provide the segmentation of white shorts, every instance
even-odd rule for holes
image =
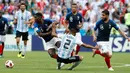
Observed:
[[[0,42],[5,42],[5,35],[0,35]]]
[[[77,32],[76,35],[76,39],[77,39],[81,40],[81,36],[80,32]]]
[[[107,53],[108,51],[109,55],[112,55],[112,50],[110,46],[110,43],[105,41],[99,41],[101,42],[97,42],[98,46],[100,46],[100,49],[98,49],[102,52],[100,53]]]
[[[54,48],[57,49],[56,45],[55,47],[56,42],[60,41],[60,39],[55,37],[50,40],[51,41],[45,42],[43,38],[42,41],[43,39],[43,44],[44,48],[46,51],[50,49],[50,48]]]
[[[80,32],[77,32],[75,37],[77,38],[75,39],[78,39],[82,41],[81,35]],[[75,51],[77,46],[77,44],[74,48]]]

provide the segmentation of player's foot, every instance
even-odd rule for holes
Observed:
[[[25,55],[21,55],[21,58],[25,58]]]
[[[96,54],[95,51],[92,56],[94,58]]]
[[[3,58],[3,55],[0,55],[0,58]]]
[[[17,55],[17,57],[21,57],[22,53],[21,55],[21,50]]]
[[[65,64],[65,63],[61,63],[60,66],[60,70]],[[55,68],[58,69],[58,68],[59,67]]]
[[[110,66],[109,71],[113,71],[115,70],[111,67]]]
[[[74,69],[70,67],[69,69],[68,67],[68,70],[72,70]]]
[[[59,69],[57,70],[61,69],[61,64],[62,63],[58,62],[58,65],[56,69]]]

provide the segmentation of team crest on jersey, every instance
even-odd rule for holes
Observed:
[[[80,17],[78,15],[77,17],[78,21]]]
[[[73,22],[73,17],[71,17],[69,18],[70,22]]]
[[[2,24],[4,24],[4,21],[2,21]]]
[[[109,30],[111,28],[111,24],[109,24]]]
[[[100,25],[100,26],[101,31],[102,30],[104,29],[103,24]]]

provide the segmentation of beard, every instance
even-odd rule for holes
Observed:
[[[108,20],[106,19],[108,18],[105,18],[101,20],[105,21]]]

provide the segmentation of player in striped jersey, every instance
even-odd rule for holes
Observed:
[[[23,58],[25,58],[26,49],[27,47],[28,33],[28,28],[30,25],[29,24],[33,23],[30,21],[32,18],[31,13],[30,12],[26,10],[26,4],[25,3],[21,3],[20,5],[20,9],[16,12],[14,22],[14,24],[17,24],[16,31],[16,39],[17,47],[19,50],[19,52],[17,56]],[[20,48],[19,44],[20,40],[20,38],[22,35],[22,39],[24,42],[24,49],[22,53],[22,50]]]
[[[83,56],[76,56],[78,55],[74,56],[71,56],[71,54],[75,46],[75,45],[79,44],[77,45],[83,46],[87,48],[98,49],[98,47],[94,47],[90,45],[88,45],[84,43],[79,39],[76,39],[75,34],[76,36],[76,30],[75,29],[71,29],[70,32],[70,33],[63,35],[62,39],[61,42],[62,40],[61,44],[58,49],[58,56],[57,60],[58,64],[58,69],[62,68],[60,66],[61,63],[69,64],[67,63],[72,63],[73,62],[72,68],[71,66],[69,69],[70,70],[71,70],[80,64],[80,63],[83,59]]]

